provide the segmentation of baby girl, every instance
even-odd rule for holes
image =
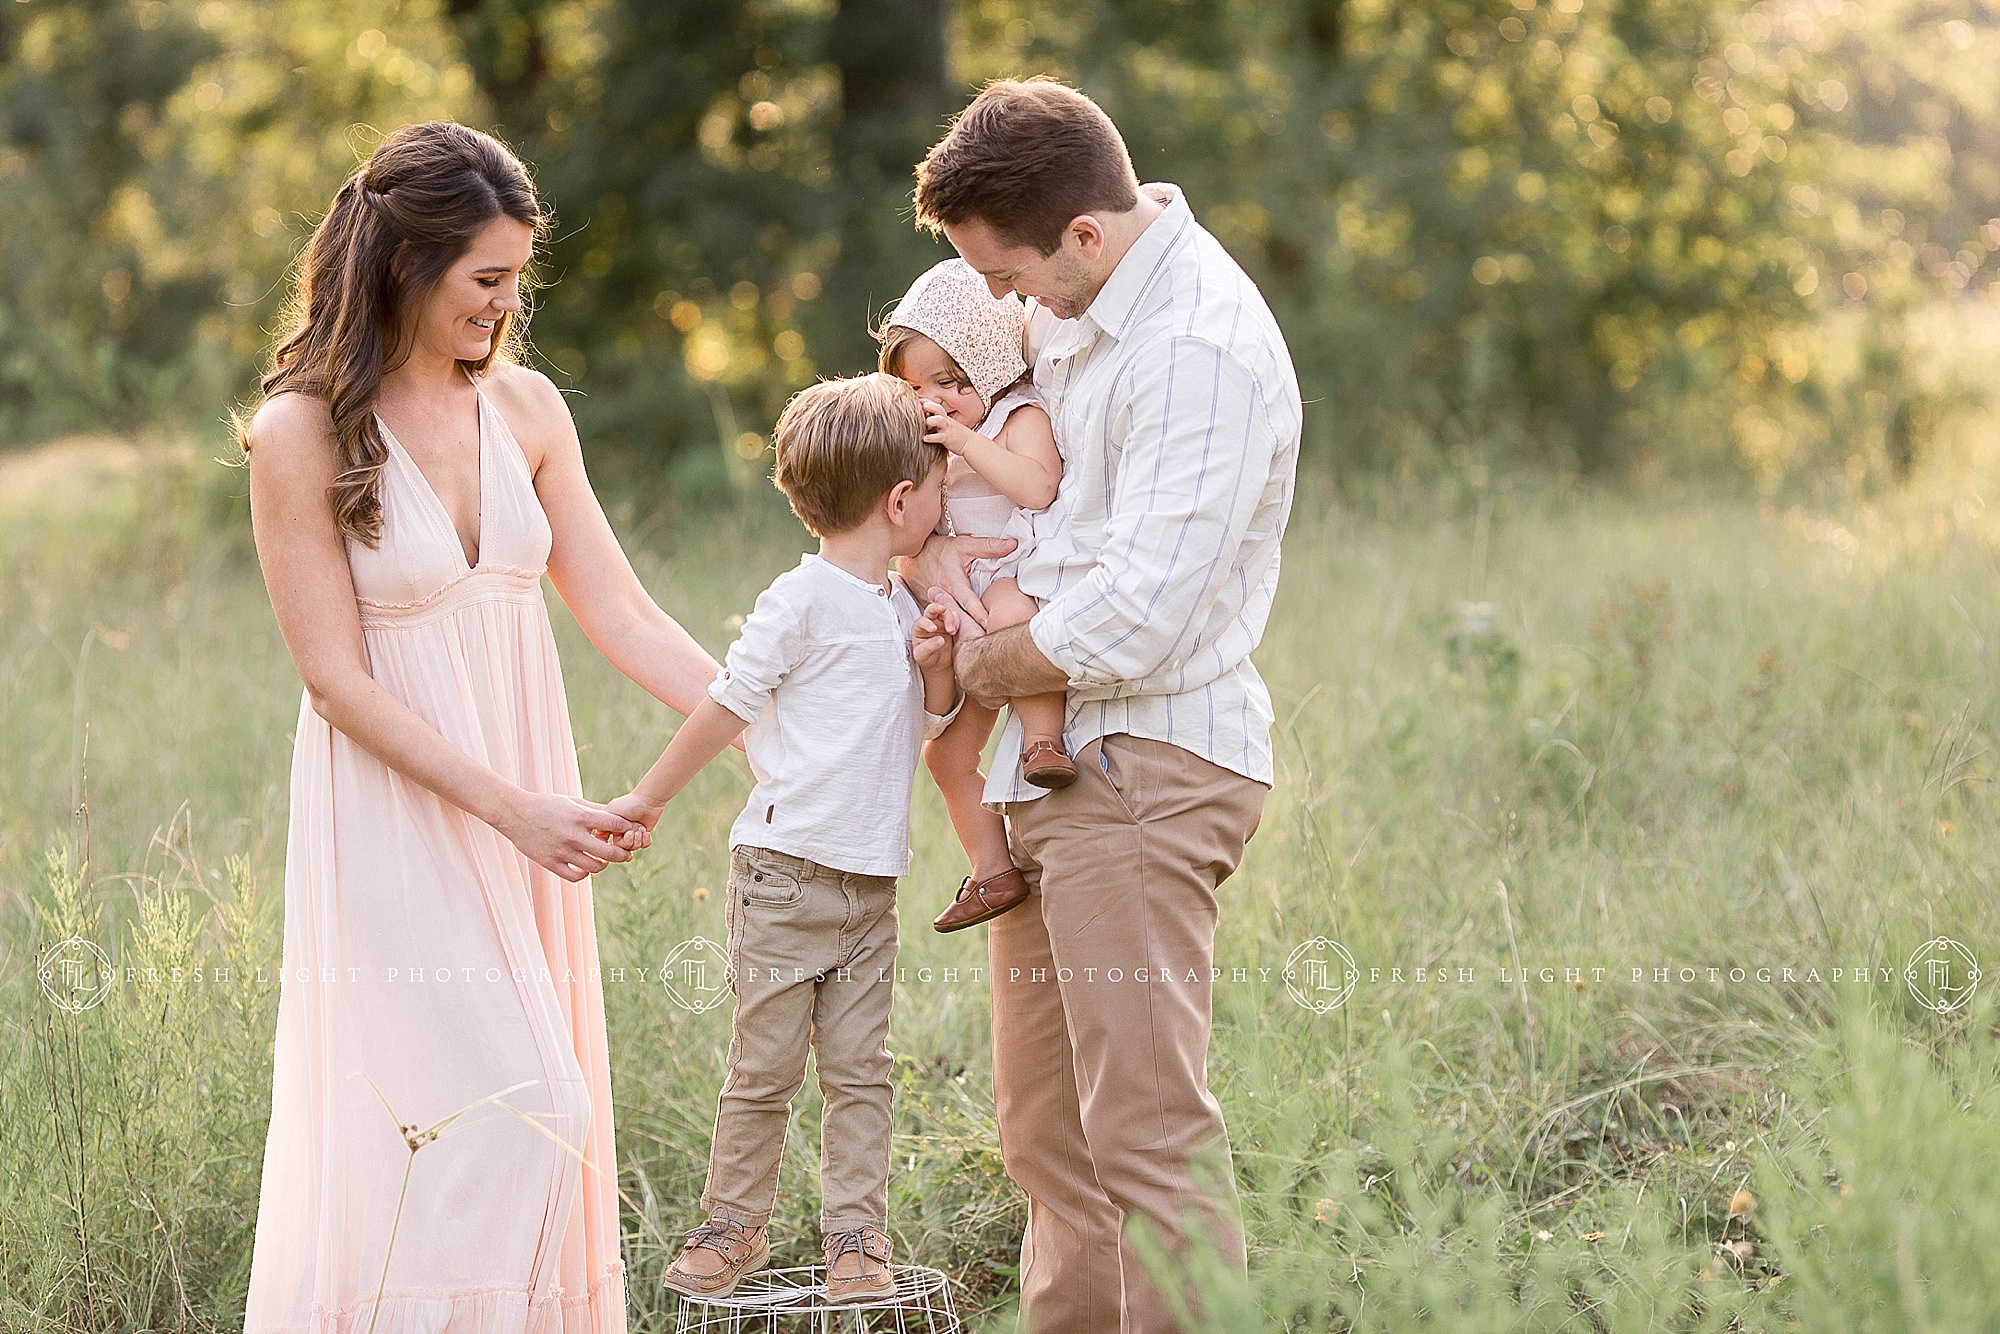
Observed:
[[[880,370],[910,382],[924,402],[929,439],[948,448],[943,531],[952,535],[1011,537],[1018,543],[1009,556],[973,562],[968,578],[987,611],[989,630],[1027,622],[1039,608],[1011,577],[1034,537],[1030,511],[1043,509],[1055,498],[1062,470],[1049,416],[1029,377],[1023,354],[1025,311],[1017,296],[993,297],[983,277],[959,258],[940,263],[918,278],[880,329]],[[937,931],[953,931],[985,921],[1019,904],[1028,894],[1027,884],[1010,859],[1002,817],[982,806],[981,754],[998,715],[968,699],[954,724],[925,748],[925,757],[972,867],[953,903],[934,921]],[[1022,777],[1039,788],[1062,788],[1077,774],[1063,743],[1065,695],[1055,692],[1011,701],[1023,725]]]

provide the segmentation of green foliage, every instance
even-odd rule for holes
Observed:
[[[502,116],[500,129],[523,146],[564,220],[548,267],[564,276],[536,321],[537,344],[564,381],[587,391],[576,407],[590,437],[663,452],[697,443],[716,449],[738,479],[754,474],[761,436],[791,393],[821,373],[848,373],[873,361],[870,323],[940,251],[907,223],[910,172],[953,105],[943,54],[943,9],[933,0],[857,5],[765,5],[716,0],[667,6],[636,0],[590,6],[508,2],[468,8],[460,29]]]
[[[344,5],[228,3],[224,0],[26,0],[0,12],[0,440],[30,439],[70,430],[215,421],[255,380],[283,295],[283,275],[296,246],[375,131],[432,115],[477,118],[472,76],[424,0],[364,0]]]
[[[271,990],[255,980],[278,943],[278,902],[238,857],[226,869],[203,867],[177,826],[156,840],[134,882],[131,918],[120,933],[102,928],[102,905],[88,864],[52,852],[29,906],[41,921],[30,942],[35,955],[63,940],[90,940],[115,961],[104,1001],[72,1014],[28,995],[15,996],[6,1052],[0,1151],[11,1165],[0,1282],[12,1300],[0,1305],[0,1328],[33,1316],[33,1328],[221,1328],[240,1320],[270,1097]]]
[[[1820,1052],[1811,1072],[1818,1086],[1831,1091],[1821,1143],[1799,1141],[1761,1162],[1759,1223],[1785,1313],[1802,1328],[1839,1328],[1865,1334],[1910,1330],[1984,1327],[2000,1307],[2000,1260],[1989,1240],[2000,1223],[2000,1139],[1994,1116],[2000,1069],[1993,1042],[1991,997],[1986,996],[1958,1031],[1963,1040],[1949,1044],[1904,1040],[1862,1013],[1847,1016],[1839,1041]]]
[[[2000,713],[1978,690],[2000,642],[2000,531],[1958,483],[1816,515],[1713,500],[1656,508],[1502,475],[1468,482],[1464,508],[1385,488],[1374,511],[1335,501],[1325,474],[1308,469],[1261,665],[1276,703],[1279,780],[1221,913],[1217,1014],[1210,1077],[1230,1126],[1253,1263],[1247,1287],[1210,1272],[1196,1287],[1216,1328],[1526,1330],[1850,1329],[1979,1328],[2000,1303],[1987,1255],[1997,1076],[1989,1009],[1941,1018],[1910,1001],[1899,970],[1915,944],[1943,932],[1985,951],[2000,934],[1990,780]],[[0,1329],[231,1328],[240,1314],[268,1106],[288,756],[300,695],[247,547],[238,474],[186,456],[139,458],[69,446],[0,463],[0,752],[0,941]],[[652,854],[595,880],[611,1047],[634,1327],[670,1322],[656,1277],[695,1216],[728,1020],[673,1009],[651,972],[679,940],[722,933],[717,887],[748,772],[724,758],[663,819]],[[984,1326],[1003,1329],[1025,1206],[1000,1169],[992,1113],[982,942],[923,928],[964,869],[939,799],[920,784],[905,901],[893,1214],[899,1252],[947,1268]],[[711,648],[804,540],[776,502],[701,518],[607,492],[607,507],[646,586]],[[601,795],[641,773],[672,725],[664,709],[608,666],[553,603],[586,790]],[[31,961],[76,934],[138,971],[92,1011],[64,1016],[39,995]],[[1302,937],[1338,937],[1369,975],[1342,1009],[1319,1017],[1292,1005],[1274,973]],[[785,1261],[812,1259],[819,1105],[809,1088],[782,1169],[777,1239]],[[189,964],[232,964],[228,983],[170,984]],[[1887,981],[1810,980],[1809,968],[1890,969]],[[1874,1009],[1875,1036],[1849,1027],[1851,1004]],[[89,858],[72,809],[87,786]]]
[[[2000,94],[1989,76],[2000,34],[1984,1],[1478,0],[1146,3],[1141,0],[902,0],[864,5],[743,0],[366,0],[357,6],[203,0],[25,0],[0,18],[0,437],[168,417],[212,421],[249,380],[275,322],[285,265],[338,179],[381,129],[431,115],[492,125],[524,151],[560,216],[535,329],[542,362],[577,398],[585,438],[640,458],[674,455],[684,489],[729,491],[756,479],[767,425],[795,387],[870,362],[869,324],[942,249],[908,224],[909,169],[977,84],[999,74],[1058,73],[1096,95],[1125,129],[1142,176],[1171,178],[1270,295],[1299,362],[1312,449],[1364,467],[1432,470],[1465,447],[1586,469],[1739,462],[1767,486],[1826,463],[1907,474],[1975,389],[1925,383],[1909,322],[1921,301],[1990,288],[2000,237]]]

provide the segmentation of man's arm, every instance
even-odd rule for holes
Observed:
[[[1065,690],[1069,684],[1068,677],[1036,645],[1025,623],[981,636],[962,633],[955,661],[959,676],[967,694],[981,700],[999,700]]]
[[[1045,604],[1027,627],[1038,653],[1077,688],[1126,686],[1162,680],[1178,691],[1203,683],[1181,679],[1224,592],[1265,573],[1238,567],[1243,547],[1271,479],[1282,424],[1273,421],[1257,378],[1243,362],[1207,338],[1184,335],[1167,340],[1141,358],[1126,410],[1118,477],[1096,563],[1082,579]]]

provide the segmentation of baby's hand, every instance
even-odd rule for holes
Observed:
[[[943,406],[934,400],[922,399],[921,404],[925,414],[926,426],[925,441],[945,446],[953,455],[962,455],[969,442],[977,437],[977,433],[951,417]]]

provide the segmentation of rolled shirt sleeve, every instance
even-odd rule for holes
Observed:
[[[1083,579],[1047,602],[1029,624],[1036,647],[1067,675],[1072,688],[1120,694],[1198,688],[1224,666],[1214,654],[1199,655],[1215,669],[1194,680],[1197,654],[1226,583],[1246,576],[1237,558],[1270,477],[1277,435],[1262,387],[1250,369],[1223,347],[1201,335],[1181,334],[1135,360],[1134,380],[1122,416],[1108,424],[1122,455],[1099,557]]]
[[[943,733],[959,715],[966,697],[962,688],[957,691],[952,707],[947,713],[940,715],[925,710],[923,736],[925,741],[933,740]]]
[[[803,624],[804,606],[787,597],[776,585],[761,594],[726,655],[724,667],[708,688],[709,697],[749,723],[757,722],[777,686],[804,658],[807,640]]]

